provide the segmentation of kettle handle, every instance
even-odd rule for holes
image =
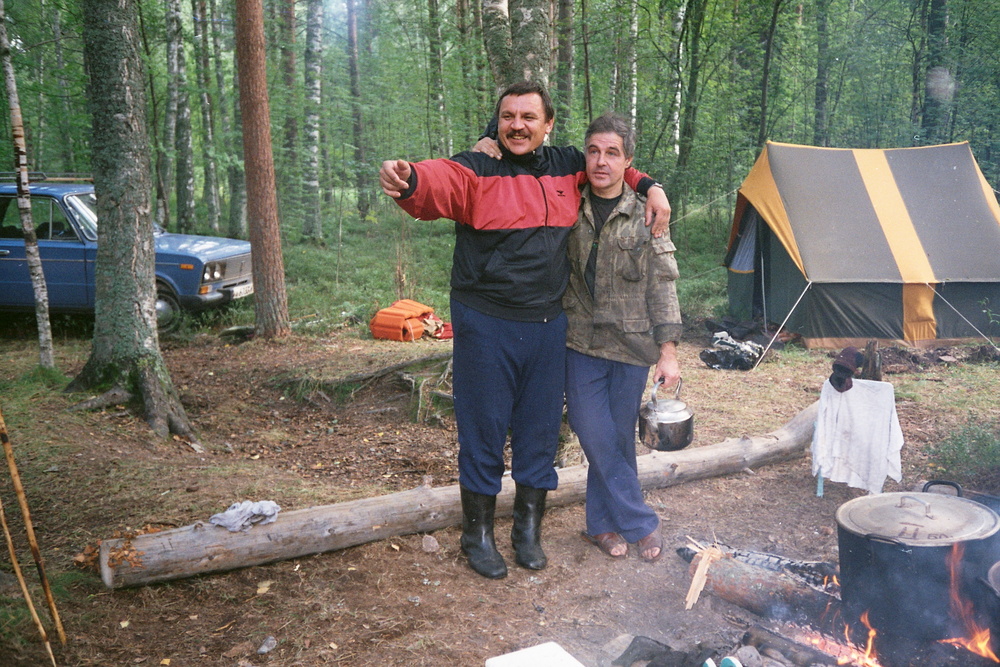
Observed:
[[[655,382],[651,391],[651,401],[656,408],[657,403],[657,389],[663,384],[663,380],[661,379]],[[674,399],[679,399],[683,380],[679,378],[676,385],[675,395]]]

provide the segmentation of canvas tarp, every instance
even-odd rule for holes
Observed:
[[[799,333],[813,345],[837,346],[848,341],[872,338],[922,344],[951,339],[1000,334],[995,318],[1000,316],[1000,207],[966,143],[899,149],[833,149],[768,142],[739,191],[727,258],[731,315],[744,318],[762,314],[778,324],[788,317],[786,328]]]

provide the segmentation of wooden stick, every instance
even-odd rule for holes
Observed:
[[[44,564],[34,531],[27,500],[14,458],[13,448],[9,438],[2,412],[0,409],[0,437],[15,491],[21,510],[29,543],[49,609],[61,643],[66,645],[66,637],[45,572]]]
[[[15,548],[3,507],[2,499],[0,499],[0,520],[10,555],[13,568],[27,606],[52,663],[53,667],[57,667],[50,643],[45,629],[33,605],[27,585],[18,562]]]

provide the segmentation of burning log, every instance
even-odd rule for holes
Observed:
[[[797,642],[787,639],[760,626],[754,625],[749,628],[744,635],[742,641],[744,645],[754,646],[763,654],[774,651],[799,667],[809,667],[816,664],[825,665],[836,665],[841,664],[838,659],[823,652]]]
[[[261,564],[346,548],[399,535],[428,532],[459,524],[462,518],[458,485],[431,488],[429,482],[420,488],[389,495],[281,513],[273,523],[260,525],[247,532],[230,533],[223,528],[201,522],[175,529],[102,542],[100,554],[101,577],[108,588],[134,586]],[[643,489],[665,488],[685,482],[742,471],[747,468],[791,459],[804,455],[811,441],[818,403],[813,403],[778,430],[762,436],[731,439],[715,444],[673,452],[658,452],[638,457],[638,476]],[[588,467],[580,465],[559,469],[559,488],[548,495],[547,504],[550,508],[584,501]],[[511,516],[515,483],[506,477],[496,507],[496,517]]]
[[[712,563],[705,573],[705,590],[720,598],[765,618],[811,624],[839,616],[840,602],[838,598],[809,585],[796,576],[780,571],[769,570],[737,560],[732,554],[724,554]],[[692,559],[690,573],[694,578],[703,553],[699,553]]]

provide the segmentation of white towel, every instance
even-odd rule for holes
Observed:
[[[224,527],[231,532],[246,532],[255,525],[263,525],[275,521],[281,508],[275,502],[268,500],[255,502],[247,500],[232,504],[225,512],[212,515],[209,520],[212,524]]]
[[[846,483],[851,487],[864,489],[871,493],[880,493],[887,476],[898,482],[902,479],[900,452],[904,441],[895,406],[894,389],[891,383],[854,379],[852,388],[844,392],[837,391],[827,380],[822,387],[817,420],[811,448],[813,474],[832,481]]]

